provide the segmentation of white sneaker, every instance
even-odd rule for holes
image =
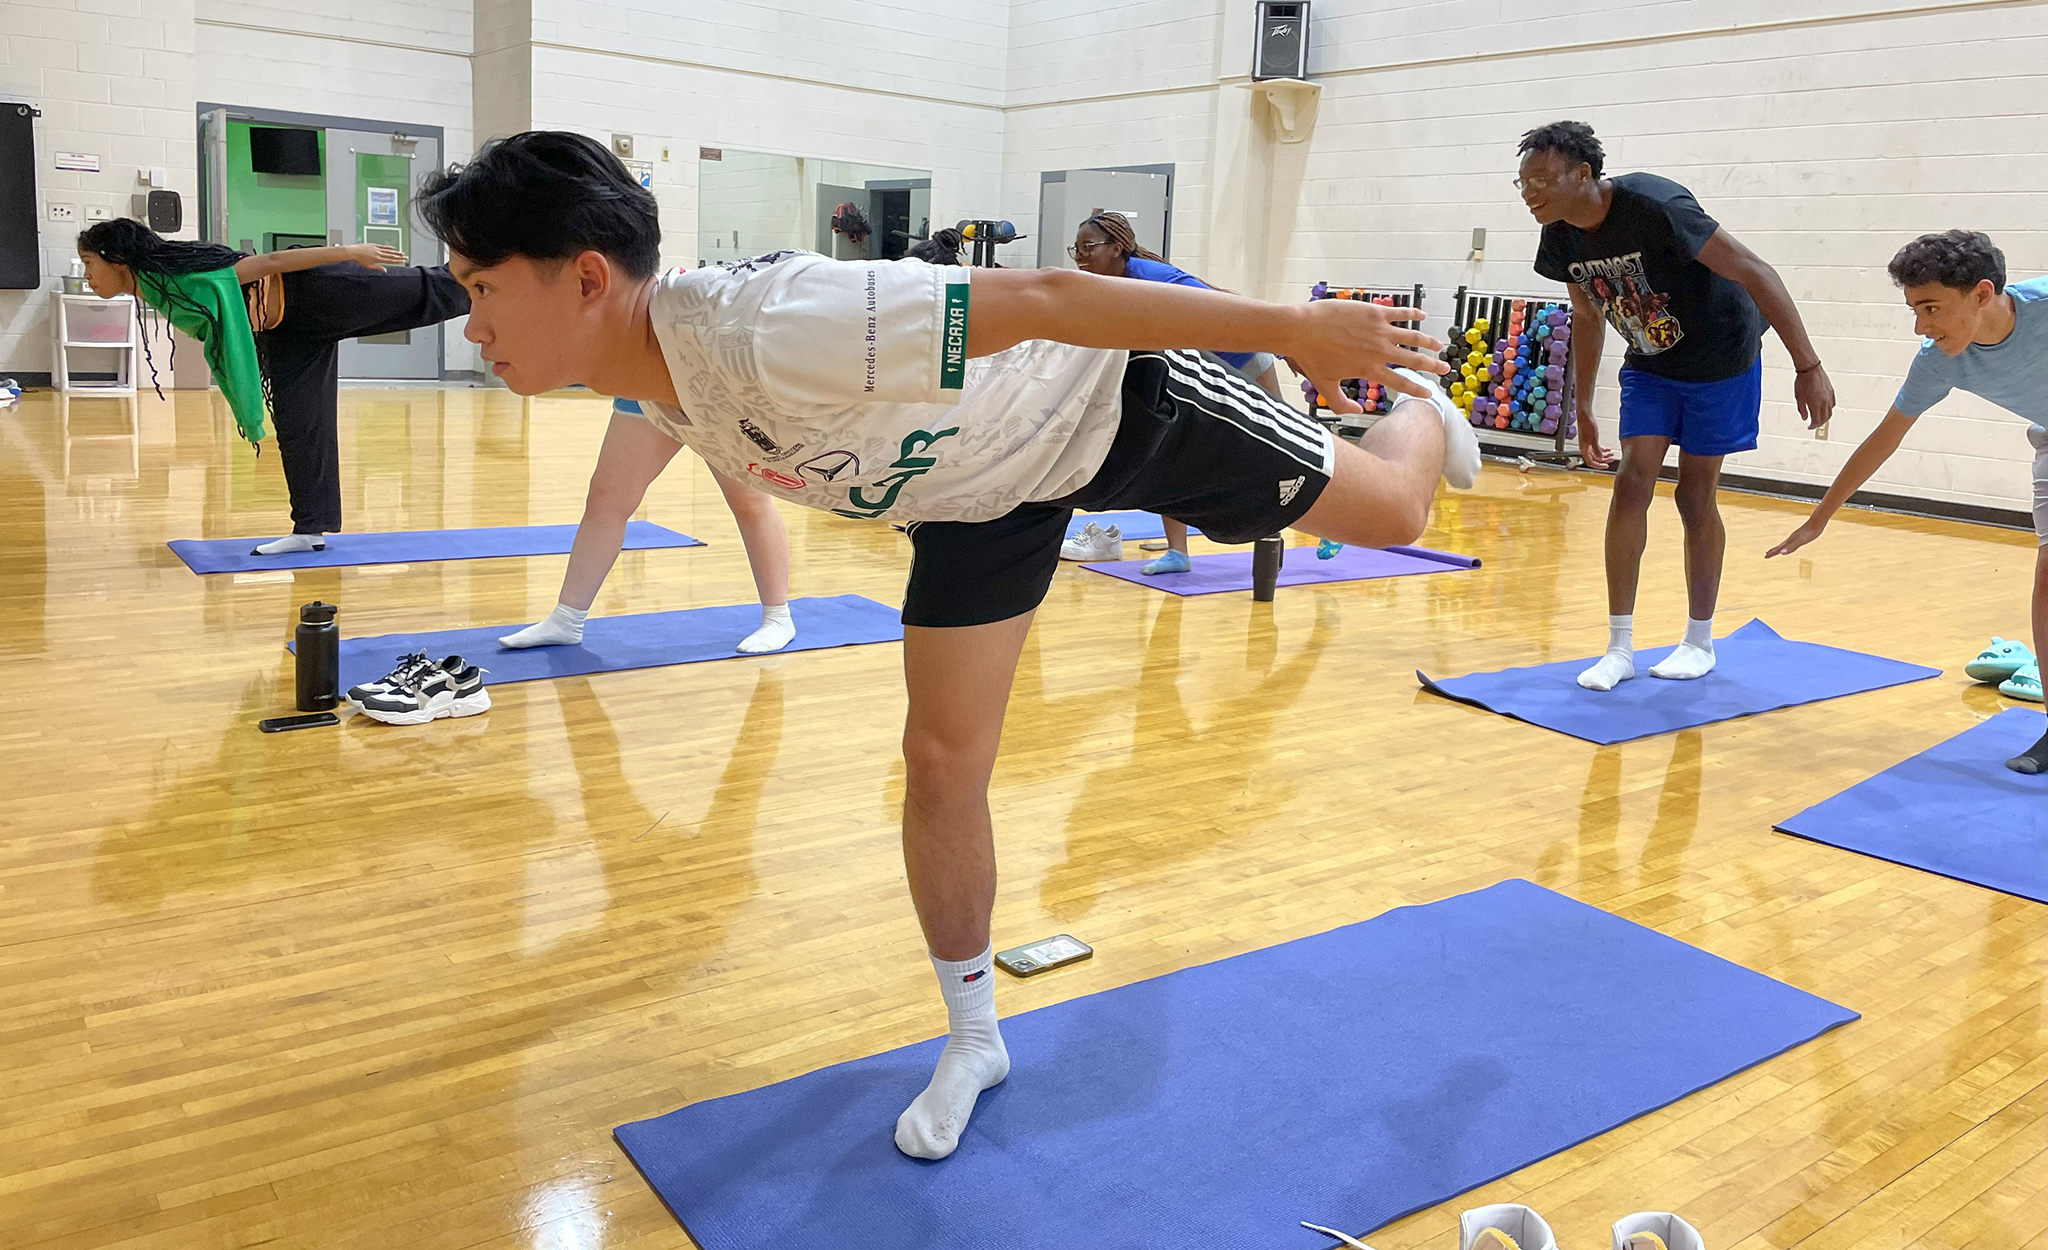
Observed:
[[[1118,561],[1123,559],[1123,540],[1119,526],[1113,525],[1104,530],[1091,521],[1087,523],[1079,533],[1063,542],[1060,553],[1063,560],[1089,562]]]
[[[1618,1221],[1612,1226],[1612,1250],[1705,1250],[1704,1240],[1694,1227],[1674,1214],[1658,1212],[1643,1212],[1629,1215]]]
[[[1466,1211],[1460,1216],[1460,1250],[1556,1250],[1556,1243],[1551,1228],[1544,1219],[1529,1207],[1518,1204],[1497,1204]]]

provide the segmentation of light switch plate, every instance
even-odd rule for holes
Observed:
[[[106,221],[111,218],[111,211],[102,205],[90,205],[85,208],[85,219],[92,222]]]

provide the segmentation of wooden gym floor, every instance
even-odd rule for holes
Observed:
[[[563,557],[198,578],[163,543],[167,538],[277,534],[286,500],[273,448],[253,460],[209,395],[127,402],[33,394],[0,418],[0,669],[8,689],[0,831],[0,1243],[10,1247],[681,1247],[689,1243],[608,1136],[613,1125],[933,1035],[944,1021],[904,889],[897,842],[900,648],[889,645],[502,686],[488,715],[405,730],[353,719],[337,729],[262,736],[254,722],[290,710],[287,638],[298,603],[337,601],[347,635],[530,621],[553,604]],[[1069,929],[1097,946],[1092,963],[999,990],[1006,1015],[1522,876],[1859,1010],[1862,1020],[1638,1121],[1374,1234],[1378,1250],[1454,1247],[1458,1209],[1508,1199],[1537,1205],[1571,1248],[1605,1245],[1610,1220],[1639,1208],[1678,1210],[1719,1250],[2048,1247],[2042,906],[1771,832],[1772,822],[1967,727],[2002,703],[1959,671],[1990,633],[2024,637],[2032,535],[1869,514],[1845,516],[1804,559],[1762,561],[1803,508],[1731,495],[1723,630],[1760,615],[1783,633],[1947,668],[1938,680],[1603,749],[1421,694],[1413,678],[1595,654],[1603,642],[1602,478],[1489,467],[1476,493],[1441,499],[1426,543],[1480,555],[1481,571],[1187,601],[1063,568],[1026,651],[993,792],[1002,870],[998,945]],[[455,390],[344,391],[343,473],[350,529],[389,530],[574,522],[605,419],[603,400]],[[686,455],[654,489],[643,514],[712,545],[623,556],[595,611],[647,611],[751,600],[742,549],[710,479]],[[860,593],[896,603],[908,545],[887,526],[789,510],[796,594]],[[1684,620],[1676,514],[1656,511],[1637,634],[1644,647],[1674,640]]]

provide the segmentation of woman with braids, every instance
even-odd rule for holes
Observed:
[[[337,433],[337,347],[343,339],[423,328],[469,312],[468,296],[444,268],[407,267],[403,253],[373,244],[305,248],[251,256],[218,244],[165,239],[133,219],[114,219],[91,226],[77,240],[89,287],[103,298],[131,294],[202,345],[205,357],[244,438],[257,445],[263,436],[266,398],[275,427],[291,503],[293,534],[255,547],[254,554],[275,555],[324,549],[323,535],[342,529]]]
[[[1176,267],[1138,243],[1132,225],[1122,213],[1104,211],[1093,214],[1080,225],[1069,254],[1079,268],[1090,273],[1210,289],[1210,285]],[[1140,568],[1143,574],[1184,573],[1191,568],[1188,552],[1188,529],[1184,523],[1162,516],[1167,551]],[[1209,353],[1277,399],[1281,397],[1273,354],[1267,353]]]

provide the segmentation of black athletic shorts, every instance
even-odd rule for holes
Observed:
[[[1286,528],[1308,511],[1329,481],[1335,461],[1334,438],[1324,426],[1277,399],[1206,353],[1176,350],[1132,354],[1123,379],[1123,407],[1119,428],[1105,461],[1088,484],[1064,499],[1023,505],[1004,516],[981,522],[917,522],[907,527],[915,551],[902,616],[905,625],[956,628],[1001,621],[1033,610],[1041,603],[1059,563],[1059,550],[1073,511],[1139,510],[1158,513],[1201,529],[1205,536],[1222,543],[1250,543]]]

